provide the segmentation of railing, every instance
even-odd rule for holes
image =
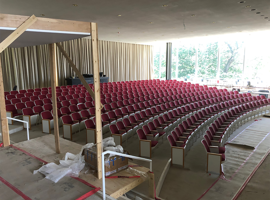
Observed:
[[[115,155],[121,156],[129,158],[131,158],[139,160],[145,161],[150,163],[150,171],[152,171],[152,160],[143,158],[130,155],[120,153],[112,151],[104,151],[102,154],[102,176],[103,192],[103,200],[106,200],[106,196],[105,179],[105,174],[104,159],[104,155],[106,154],[110,154],[108,153]]]
[[[7,117],[6,118],[8,119],[20,122],[25,123],[26,123],[27,127],[27,140],[31,139],[29,137],[29,123],[26,121],[20,120],[15,118]]]

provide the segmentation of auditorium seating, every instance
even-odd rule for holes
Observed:
[[[229,92],[225,89],[218,89],[214,87],[201,86],[194,84],[173,80],[168,81],[154,80],[145,80],[141,81],[134,81],[120,82],[104,83],[100,85],[101,97],[104,104],[104,109],[102,109],[102,125],[103,134],[111,133],[110,128],[111,124],[117,126],[116,122],[123,122],[124,125],[129,128],[131,124],[133,130],[131,136],[144,125],[148,125],[151,121],[151,126],[154,126],[158,132],[164,132],[163,135],[167,136],[181,124],[183,129],[188,133],[183,133],[184,137],[191,132],[200,132],[200,134],[191,134],[187,143],[187,151],[193,142],[202,134],[204,129],[214,120],[208,120],[215,114],[234,106],[238,106],[255,99],[250,99],[250,94],[238,94],[238,92]],[[95,114],[94,102],[92,98],[82,85],[72,87],[62,86],[57,88],[57,106],[60,110],[59,115],[64,115],[69,116],[74,113],[77,113],[85,120],[90,118],[95,125],[95,119],[93,118]],[[30,101],[25,102],[26,107],[31,107],[30,102],[37,102],[45,110],[52,108],[45,104],[51,104],[51,101],[47,101],[48,95],[52,93],[50,88],[40,90],[27,90],[27,92],[22,92],[25,96],[20,99],[30,97]],[[267,105],[256,113],[265,111],[269,109],[269,102],[266,98]],[[5,93],[7,100],[17,99],[16,95],[7,97],[12,94]],[[74,105],[71,112],[70,104]],[[39,95],[44,95],[47,91],[46,97]],[[91,84],[90,88],[95,88]],[[256,102],[261,100],[256,98]],[[71,136],[65,138],[71,139]],[[124,141],[126,137],[121,138]]]
[[[39,119],[39,114],[35,113],[32,108],[25,108],[23,109],[22,110],[23,116],[23,120],[28,122],[29,124],[29,129],[31,129],[32,125],[36,125],[38,123]],[[24,128],[27,128],[27,126],[24,122]]]

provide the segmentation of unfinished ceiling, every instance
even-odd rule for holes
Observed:
[[[168,41],[197,36],[202,36],[240,32],[245,32],[265,30],[270,30],[270,0],[249,0],[245,1],[229,0],[166,0],[110,0],[75,0],[0,0],[0,13],[24,15],[30,15],[34,14],[39,17],[84,21],[97,22],[99,27],[99,39],[103,40],[133,43],[148,43],[158,41]]]

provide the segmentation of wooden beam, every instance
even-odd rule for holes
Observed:
[[[93,91],[90,87],[89,85],[84,78],[73,62],[70,58],[69,56],[61,45],[62,44],[57,43],[56,44],[60,51],[64,56],[67,60],[70,65],[75,73],[77,74],[82,83],[85,87],[86,89],[92,97],[94,99],[95,99],[95,95]]]
[[[57,106],[56,87],[56,83],[57,77],[56,72],[57,68],[56,63],[56,46],[55,44],[51,44],[49,45],[50,53],[50,59],[51,83],[52,96],[53,110],[54,127],[55,145],[56,153],[60,154],[60,150],[59,133],[59,128],[58,117]]]
[[[92,58],[93,62],[94,80],[95,103],[95,107],[96,127],[96,131],[97,159],[97,173],[98,179],[102,179],[102,159],[101,155],[103,151],[102,142],[103,137],[102,136],[102,130],[101,115],[101,111],[102,107],[100,99],[100,85],[99,66],[98,45],[98,31],[97,24],[95,23],[91,23],[91,28],[92,48]]]
[[[21,34],[25,32],[27,28],[29,28],[32,24],[36,22],[37,18],[33,15],[27,19],[23,22],[22,23],[19,27],[8,36],[5,40],[0,43],[0,53],[5,50],[8,46],[18,38]]]
[[[36,23],[31,26],[31,29],[44,30],[53,31],[74,32],[89,33],[90,31],[90,26],[89,22],[74,21],[68,20],[53,19],[49,18],[45,18],[37,17],[37,19]],[[15,28],[19,26],[21,24],[26,20],[27,20],[28,16],[15,15],[5,14],[0,14],[0,27]]]
[[[2,73],[1,56],[0,58],[0,109],[1,125],[2,129],[1,131],[2,135],[2,139],[4,147],[9,146],[10,144],[9,129],[8,125],[8,121],[6,117],[6,110],[5,99],[4,90],[3,77]]]
[[[149,177],[149,197],[153,199],[155,199],[155,182],[154,173],[150,172],[148,173]]]

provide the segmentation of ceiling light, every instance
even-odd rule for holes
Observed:
[[[123,15],[118,15],[118,17],[121,17]]]
[[[268,19],[268,17],[263,18],[266,19]]]
[[[71,4],[76,7],[79,5],[75,4]]]
[[[169,5],[162,5],[162,7],[167,7]]]
[[[263,16],[265,15],[260,15]]]
[[[248,5],[245,7],[248,8],[252,6]]]
[[[256,14],[260,14],[260,12],[256,12]]]
[[[251,11],[255,11],[257,9],[251,9]]]
[[[242,3],[240,4],[245,3],[246,3],[246,1],[241,1],[237,3]]]
[[[149,22],[151,24],[154,22]]]
[[[191,16],[193,17],[197,15],[193,14]]]

